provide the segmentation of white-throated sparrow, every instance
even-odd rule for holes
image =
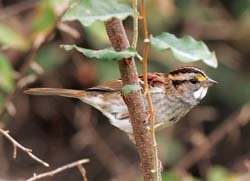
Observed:
[[[208,87],[217,82],[208,77],[204,72],[197,68],[193,67],[181,67],[169,73],[148,73],[148,82],[150,86],[150,90],[155,111],[156,128],[162,125],[169,125],[175,123],[188,112],[204,98],[207,92]],[[103,113],[110,120],[111,124],[130,134],[132,133],[132,129],[127,108],[124,102],[121,94],[122,84],[121,80],[112,80],[104,83],[98,86],[83,90],[76,90],[52,88],[34,88],[24,91],[28,94],[41,95],[52,95],[76,98],[94,107]],[[139,76],[141,86],[143,86],[143,81],[142,76]],[[146,97],[145,102],[147,106]]]

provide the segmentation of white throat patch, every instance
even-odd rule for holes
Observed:
[[[200,88],[196,91],[193,93],[193,95],[196,99],[200,99],[204,98],[207,92],[208,88],[206,87],[202,87]]]

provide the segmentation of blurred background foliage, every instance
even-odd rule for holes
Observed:
[[[1,128],[8,129],[15,138],[49,163],[53,168],[81,158],[90,158],[91,162],[86,165],[88,180],[140,180],[140,173],[138,169],[138,157],[134,146],[124,133],[110,125],[106,119],[96,110],[75,100],[49,97],[32,97],[23,94],[23,89],[30,87],[59,87],[75,89],[84,89],[107,80],[119,78],[118,66],[115,62],[95,60],[90,60],[75,51],[67,52],[60,48],[60,44],[76,44],[82,47],[94,49],[99,49],[110,46],[103,23],[97,22],[88,27],[82,27],[79,22],[57,23],[65,2],[61,0],[42,0],[38,1],[28,0],[0,0],[0,111],[4,107],[8,96],[15,92],[12,106],[7,106],[10,115],[2,115],[0,119]],[[215,51],[219,61],[218,69],[211,68],[200,62],[192,64],[205,70],[209,76],[218,81],[219,85],[212,87],[207,96],[198,107],[194,109],[180,122],[174,126],[165,129],[157,134],[160,156],[164,168],[163,181],[196,180],[221,181],[242,180],[249,181],[250,159],[249,124],[233,124],[237,121],[249,121],[250,80],[250,0],[147,0],[147,9],[149,32],[154,35],[169,31],[179,37],[190,35],[196,39],[205,41],[210,50]],[[13,161],[11,143],[0,137],[0,180],[29,178],[34,172],[39,173],[47,170],[22,153],[18,154],[18,158]],[[170,52],[160,52],[151,48],[149,54],[149,71],[166,72],[184,64],[176,60]],[[48,35],[46,42],[39,46],[34,58],[36,63],[31,64],[30,70],[24,73],[24,78],[19,80],[22,68],[28,61],[37,44]],[[52,180],[82,180],[77,170],[71,169],[50,179]],[[132,33],[132,18],[128,18],[124,22],[127,33],[131,41]],[[140,37],[138,45],[138,52],[142,51],[142,30],[140,26]],[[187,157],[200,154],[200,158],[196,160],[195,156],[188,158]],[[141,63],[137,62],[138,70],[141,71]],[[197,154],[188,154],[198,148]],[[215,133],[221,125],[220,133]]]

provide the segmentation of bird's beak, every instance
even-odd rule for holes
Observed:
[[[212,79],[208,78],[205,82],[204,80],[204,85],[205,87],[209,87],[213,85],[218,83],[218,82]]]

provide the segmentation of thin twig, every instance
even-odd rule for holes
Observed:
[[[138,8],[137,10],[138,4],[138,0],[133,0],[132,2],[132,6],[134,10],[135,15],[133,19],[133,36],[132,43],[131,47],[134,48],[138,47],[137,46],[138,38]]]
[[[82,176],[83,180],[83,181],[87,181],[88,180],[86,175],[86,171],[84,167],[80,164],[76,167],[78,167],[78,169]]]
[[[43,178],[47,177],[51,177],[61,172],[74,167],[78,167],[78,166],[89,162],[89,159],[83,159],[81,160],[80,160],[73,162],[69,164],[67,164],[56,169],[51,171],[39,174],[38,175],[34,174],[34,176],[26,180],[27,181],[33,181]]]
[[[147,25],[146,12],[145,1],[143,0],[141,2],[141,16],[143,24],[144,43],[143,54],[143,71],[144,87],[144,94],[146,95],[148,92],[149,87],[148,84],[148,77],[147,73],[148,67],[147,68],[148,53],[148,49],[150,41],[148,35]]]
[[[145,94],[147,98],[150,115],[150,126],[151,136],[153,144],[152,146],[153,152],[154,170],[154,180],[162,180],[161,177],[161,170],[159,169],[158,152],[156,139],[155,134],[155,113],[151,97],[149,89],[148,80],[148,73],[147,75],[148,69],[147,65],[148,63],[148,50],[150,41],[149,39],[147,25],[146,9],[145,2],[146,1],[142,0],[141,3],[141,13],[143,25],[144,40],[143,57],[143,69],[144,89],[144,94]]]
[[[4,105],[0,111],[0,121],[5,114],[7,110],[7,106],[14,98],[17,94],[20,89],[24,87],[19,87],[20,83],[25,76],[27,72],[33,63],[34,62],[35,62],[36,55],[39,49],[49,38],[53,33],[58,23],[65,12],[67,8],[65,5],[64,9],[65,8],[58,17],[53,27],[48,32],[44,34],[44,33],[41,34],[36,36],[35,40],[33,41],[31,49],[29,50],[30,52],[28,56],[27,55],[27,59],[25,62],[21,67],[19,71],[19,75],[16,81],[17,82],[12,93],[7,96],[5,100],[5,104]]]
[[[207,157],[209,152],[217,144],[229,133],[234,129],[235,129],[244,125],[250,121],[250,106],[246,105],[241,109],[239,113],[231,115],[227,120],[226,120],[217,128],[211,133],[210,134],[207,139],[204,139],[203,143],[200,144],[200,146],[195,148],[185,155],[185,157],[176,165],[176,169],[179,170],[185,170],[189,169],[192,165],[196,163],[200,160],[206,156]]]
[[[77,30],[70,26],[64,23],[58,23],[57,28],[62,31],[66,33],[75,39],[79,39],[81,35],[80,36],[80,32],[77,31]]]
[[[17,153],[17,148],[18,148],[25,152],[34,160],[40,163],[46,167],[49,167],[49,164],[39,158],[32,153],[32,150],[23,146],[19,143],[13,138],[9,135],[9,131],[3,130],[0,128],[0,133],[8,139],[13,145],[13,157],[15,160]]]
[[[63,14],[59,15],[57,20],[54,25],[50,30],[50,31],[45,34],[38,35],[35,39],[33,43],[33,45],[30,50],[31,53],[28,55],[27,59],[23,65],[21,67],[19,71],[19,75],[16,81],[17,82],[14,88],[14,91],[6,97],[5,104],[3,107],[0,111],[0,120],[5,114],[7,110],[8,112],[8,105],[12,105],[12,101],[20,89],[22,88],[21,83],[26,74],[33,62],[35,62],[35,58],[37,53],[39,49],[48,39],[53,32],[54,28],[55,29],[58,22],[60,20],[66,9],[66,6],[65,9],[62,13]],[[20,144],[8,134],[10,132],[0,129],[0,132],[7,138],[12,142],[14,150],[13,153],[13,157],[15,160],[17,153],[17,148],[19,148],[25,152],[33,159],[47,167],[49,167],[49,164],[40,159],[32,153],[32,150],[25,147]]]

